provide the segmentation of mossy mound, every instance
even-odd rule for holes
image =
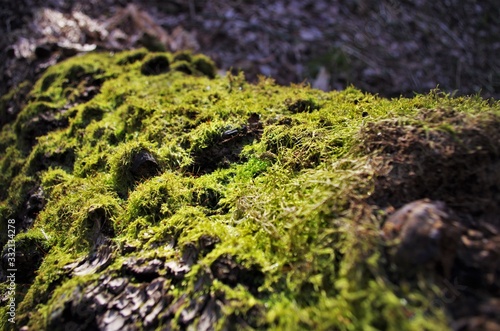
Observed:
[[[17,326],[28,325],[30,330],[152,329],[182,329],[385,330],[442,330],[465,315],[449,313],[450,305],[498,296],[498,279],[488,277],[499,273],[498,266],[484,271],[482,261],[471,263],[463,236],[450,270],[444,271],[441,265],[415,265],[411,276],[389,257],[387,247],[393,245],[380,234],[382,225],[392,210],[412,201],[425,198],[444,201],[454,211],[467,239],[472,230],[481,232],[488,241],[498,234],[500,136],[500,104],[475,97],[456,98],[434,91],[427,95],[388,100],[353,89],[327,93],[301,85],[282,87],[263,77],[258,84],[248,84],[242,74],[216,77],[214,64],[203,55],[155,53],[142,50],[117,54],[92,54],[68,60],[49,69],[26,96],[23,109],[4,120],[0,135],[0,192],[1,245],[7,244],[8,220],[15,219],[19,271],[31,264],[16,292]],[[459,279],[458,297],[451,304],[444,298],[446,290],[440,284]],[[474,296],[465,290],[471,286],[468,276],[486,273]],[[14,92],[2,97],[0,113],[20,97]],[[7,245],[2,255],[3,278],[7,269]],[[8,311],[7,301],[3,300],[2,316]],[[3,329],[14,327],[2,318]]]

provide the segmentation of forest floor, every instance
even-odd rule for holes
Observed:
[[[410,96],[416,93],[425,93],[438,86],[442,90],[460,95],[478,93],[487,98],[500,96],[500,57],[496,56],[500,50],[500,7],[493,1],[471,2],[465,3],[455,0],[443,2],[383,0],[318,1],[308,0],[276,1],[271,4],[263,1],[222,1],[218,0],[162,1],[155,0],[137,1],[117,0],[66,1],[52,0],[41,2],[34,0],[24,0],[5,3],[0,10],[0,31],[4,37],[0,41],[0,63],[1,95],[9,87],[37,74],[49,65],[81,51],[96,49],[116,51],[141,46],[154,47],[151,38],[170,51],[188,49],[210,55],[221,70],[243,70],[248,80],[255,81],[259,75],[271,76],[280,84],[307,82],[322,90],[343,89],[351,84],[362,90],[388,97]]]

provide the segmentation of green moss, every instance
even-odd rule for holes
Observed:
[[[46,175],[43,182],[44,189],[49,192],[52,199],[40,214],[38,221],[39,226],[52,230],[59,244],[77,252],[84,251],[93,245],[94,235],[94,230],[98,230],[109,234],[114,233],[115,226],[114,222],[117,212],[121,210],[121,206],[116,196],[111,189],[108,178],[101,176],[90,178],[84,182],[80,178],[71,177],[60,171],[52,171],[50,175]],[[57,182],[62,181],[54,185],[54,180]]]
[[[140,152],[153,153],[154,147],[152,144],[146,143],[139,141],[135,141],[117,147],[113,152],[114,152],[109,161],[112,178],[115,189],[119,194],[123,196],[127,194],[129,190],[134,188],[140,179],[135,176],[133,172],[133,165],[134,159]]]
[[[174,53],[173,59],[172,70],[182,72],[189,75],[206,76],[209,78],[214,78],[216,74],[216,67],[213,61],[209,58],[201,54],[192,55],[189,51],[185,51]]]
[[[4,154],[4,160],[1,160],[0,179],[0,199],[5,200],[8,195],[8,190],[12,180],[21,170],[23,163],[23,159],[22,155],[18,149],[13,146],[9,146],[6,150]]]
[[[375,130],[374,137],[385,137],[384,124],[408,131],[451,134],[458,143],[467,144],[463,127],[494,127],[500,115],[499,104],[474,97],[457,99],[436,90],[426,95],[389,100],[365,93],[351,87],[341,92],[321,92],[302,85],[279,86],[264,77],[256,85],[245,82],[243,74],[217,77],[213,62],[204,55],[149,53],[145,49],[116,54],[93,54],[71,59],[48,69],[32,89],[28,103],[12,124],[3,125],[0,135],[0,210],[3,244],[7,219],[21,217],[30,188],[42,187],[46,201],[31,230],[16,237],[20,245],[40,246],[47,254],[19,304],[19,319],[35,330],[47,328],[52,314],[57,314],[77,289],[96,281],[101,275],[120,275],[124,258],[118,258],[99,274],[82,277],[72,276],[63,266],[90,254],[100,234],[108,237],[123,251],[128,244],[137,250],[122,255],[179,260],[193,248],[197,253],[188,272],[172,289],[173,301],[187,295],[195,298],[205,293],[225,304],[216,325],[220,328],[244,320],[255,328],[283,329],[394,330],[446,329],[446,319],[441,309],[432,309],[432,280],[403,289],[387,279],[383,242],[378,233],[385,212],[369,198],[377,191],[378,162],[390,150],[366,133]],[[242,274],[256,275],[253,282],[242,276],[236,281],[215,277],[200,288],[199,280],[214,272],[210,270],[223,259]],[[146,160],[147,168],[138,171],[137,159]],[[180,329],[180,309],[175,315],[173,325]]]
[[[122,226],[125,226],[132,221],[140,217],[144,217],[149,224],[153,224],[164,218],[175,214],[178,209],[188,201],[188,192],[185,181],[182,178],[167,172],[161,176],[155,177],[137,186],[135,190],[130,194],[125,212]]]

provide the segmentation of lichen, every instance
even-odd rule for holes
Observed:
[[[191,325],[209,325],[221,330],[231,324],[243,329],[388,330],[442,330],[448,328],[444,310],[433,306],[431,297],[439,296],[430,279],[411,286],[399,286],[387,276],[387,263],[379,230],[387,212],[374,197],[383,196],[377,181],[381,169],[376,162],[392,151],[376,138],[384,135],[384,123],[423,133],[446,132],[459,138],[464,121],[479,126],[487,120],[499,124],[500,104],[474,97],[453,98],[436,90],[426,95],[389,100],[353,89],[325,93],[304,85],[280,86],[265,77],[255,84],[246,83],[242,74],[216,77],[214,63],[203,55],[155,53],[140,50],[116,54],[88,54],[51,67],[34,85],[25,108],[9,123],[4,123],[0,135],[0,187],[1,245],[6,243],[6,220],[15,218],[18,232],[24,231],[28,216],[24,212],[35,187],[43,192],[43,203],[32,211],[34,219],[27,231],[16,236],[20,252],[27,244],[37,245],[41,261],[34,264],[34,276],[17,295],[18,326],[27,324],[31,330],[61,329],[74,308],[86,304],[94,310],[96,302],[84,298],[94,288],[120,276],[126,278],[132,292],[155,283],[162,288],[164,309],[151,321],[141,318],[135,310],[126,323],[142,325],[147,329],[169,325],[176,330]],[[112,309],[113,291],[103,287],[110,304],[93,315],[80,315],[82,326],[105,324],[104,311]],[[97,265],[95,274],[84,275],[84,261],[99,261],[102,244],[113,248],[108,262]],[[137,172],[134,159],[139,153],[149,161],[149,168]],[[6,105],[14,92],[1,99]],[[12,327],[2,318],[2,329]],[[70,265],[81,260],[79,269]],[[435,109],[450,109],[440,113]]]

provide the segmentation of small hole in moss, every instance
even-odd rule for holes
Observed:
[[[319,109],[320,108],[313,100],[309,99],[304,99],[294,100],[289,99],[285,100],[286,109],[295,114],[295,113],[312,112]]]
[[[170,64],[168,58],[164,55],[157,55],[150,58],[144,62],[141,68],[141,73],[144,75],[157,75],[168,72],[169,70],[169,66]]]
[[[152,154],[145,150],[142,150],[133,156],[131,167],[130,170],[134,178],[138,180],[152,177],[158,174],[160,170],[159,166],[157,162]]]
[[[191,75],[193,72],[193,70],[191,66],[188,62],[184,61],[178,61],[180,62],[176,62],[172,67],[173,70],[185,73]]]

